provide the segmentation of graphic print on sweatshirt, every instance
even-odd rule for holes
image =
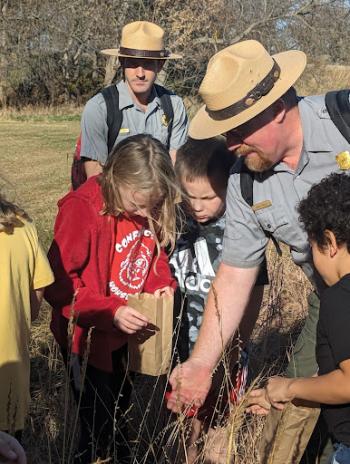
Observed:
[[[155,246],[154,239],[152,232],[146,228],[146,221],[142,220],[131,220],[123,216],[118,218],[116,226],[116,240],[111,270],[111,277],[109,285],[111,293],[127,301],[128,295],[142,292],[146,280],[148,275],[153,256]]]
[[[221,260],[222,245],[225,223],[225,214],[218,219],[206,224],[201,225],[192,221],[188,221],[188,232],[183,235],[178,241],[174,252],[170,259],[170,263],[182,293],[187,299],[187,305],[185,309],[186,315],[188,322],[189,352],[191,352],[198,335],[199,329],[202,322],[204,306],[218,267]]]

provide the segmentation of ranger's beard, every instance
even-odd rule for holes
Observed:
[[[274,164],[265,154],[265,153],[258,149],[253,146],[243,144],[235,150],[236,155],[240,157],[243,156],[245,165],[253,172],[263,172],[269,170]]]

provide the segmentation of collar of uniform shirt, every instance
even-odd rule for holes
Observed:
[[[136,106],[130,94],[127,86],[124,81],[120,81],[117,85],[119,93],[119,108],[122,110],[129,107]],[[147,113],[151,112],[156,104],[159,108],[161,105],[160,99],[157,94],[154,86],[153,85],[151,92],[149,100],[150,104],[148,110],[147,108]]]
[[[127,86],[125,82],[124,81],[120,81],[117,85],[118,90],[119,94],[119,108],[122,110],[128,107],[130,107],[134,106],[134,103],[130,94]]]
[[[296,169],[294,173],[284,162],[279,163],[273,167],[273,171],[287,171],[292,173],[298,176],[309,162],[309,153],[327,153],[332,152],[332,149],[327,138],[321,121],[326,118],[322,118],[318,112],[303,99],[300,99],[298,105],[303,131],[303,149]],[[328,113],[327,112],[327,119],[329,119]]]
[[[317,110],[307,103],[306,99],[302,99],[298,105],[302,125],[303,131],[304,151],[311,152],[331,152],[332,148],[329,143],[322,125],[322,120],[326,119],[330,119],[328,113],[325,113],[325,117],[322,117]]]

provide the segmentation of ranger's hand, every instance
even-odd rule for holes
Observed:
[[[188,361],[175,367],[171,374],[169,381],[172,388],[172,391],[168,398],[167,407],[174,412],[186,412],[186,410],[194,407],[198,408],[203,405],[210,388],[212,380],[211,379],[212,371],[206,365],[195,359],[190,358]]]

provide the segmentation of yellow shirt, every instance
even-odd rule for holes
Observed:
[[[31,322],[30,290],[45,287],[53,282],[53,275],[46,257],[38,241],[37,232],[34,224],[23,220],[23,227],[15,227],[12,235],[0,230],[0,430],[6,430],[13,431],[23,429],[29,403],[30,360],[29,355],[29,346]]]

